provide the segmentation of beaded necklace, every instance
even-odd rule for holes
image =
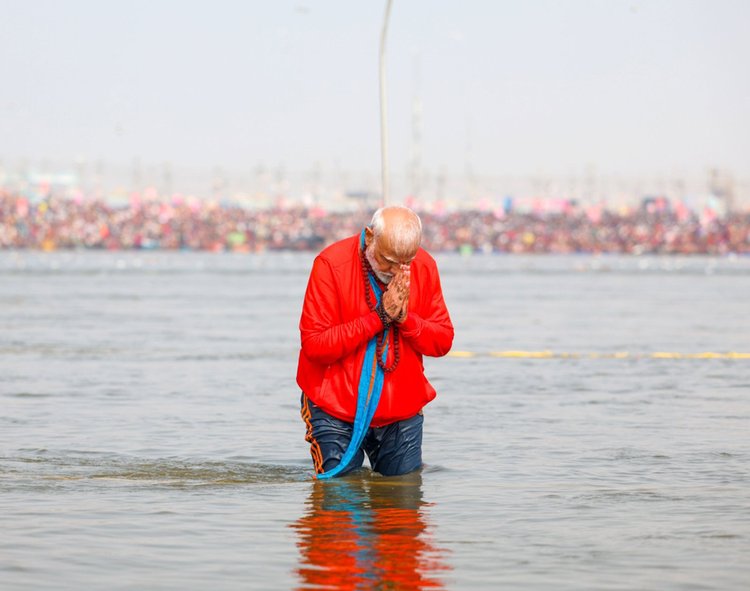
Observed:
[[[398,336],[398,327],[394,324],[384,323],[384,331],[378,334],[376,345],[376,356],[379,367],[386,373],[390,373],[394,371],[398,365],[400,358],[400,348]],[[365,295],[367,304],[369,309],[378,313],[382,322],[387,316],[383,310],[379,311],[377,301],[371,287],[369,278],[370,272],[375,276],[374,272],[365,254],[365,250],[363,247],[360,251],[361,266],[365,289]],[[387,341],[389,326],[393,331],[393,337],[394,357],[393,362],[390,366],[386,366],[382,359],[383,355],[383,350]]]

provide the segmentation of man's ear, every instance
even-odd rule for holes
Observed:
[[[369,247],[373,239],[374,235],[373,231],[370,226],[366,226],[365,229],[365,247]]]

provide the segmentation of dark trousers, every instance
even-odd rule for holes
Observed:
[[[381,427],[371,427],[367,432],[361,447],[341,475],[363,466],[365,452],[374,471],[386,476],[402,475],[419,469],[422,464],[421,448],[424,416],[420,413],[410,418]],[[311,454],[316,473],[327,471],[337,466],[344,455],[352,437],[353,425],[330,415],[317,406],[303,394],[301,402],[301,415],[307,426],[306,440],[310,443]]]

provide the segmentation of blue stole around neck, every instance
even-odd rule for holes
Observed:
[[[376,352],[377,334],[368,342],[361,371],[358,389],[356,412],[353,426],[352,437],[346,450],[338,465],[326,472],[317,475],[317,479],[329,479],[343,472],[359,450],[365,437],[377,408],[384,381],[384,373],[376,359]],[[383,293],[373,274],[369,271],[368,278],[377,302],[379,305]],[[386,363],[388,336],[388,328],[383,336],[385,344],[382,355],[382,362]],[[360,237],[360,246],[365,252],[365,231],[363,230]]]

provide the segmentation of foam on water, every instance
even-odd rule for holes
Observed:
[[[75,487],[103,485],[149,487],[156,486],[181,487],[234,486],[261,484],[272,485],[306,481],[310,478],[310,470],[305,466],[288,466],[235,461],[193,461],[175,458],[155,459],[142,459],[102,453],[83,453],[74,451],[52,454],[43,450],[31,455],[20,455],[10,458],[0,456],[0,489],[14,490],[22,487],[26,490],[33,490],[36,485],[47,489],[53,481],[63,485],[69,482]]]

